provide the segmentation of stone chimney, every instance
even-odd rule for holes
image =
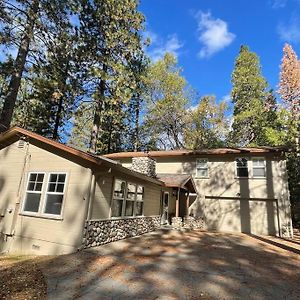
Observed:
[[[155,178],[157,177],[156,174],[156,160],[148,156],[143,156],[145,157],[133,157],[132,160],[132,165],[131,169],[134,171],[139,172],[148,176]]]

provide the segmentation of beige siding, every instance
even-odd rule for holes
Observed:
[[[30,144],[28,148],[19,149],[16,142],[0,151],[0,209],[5,210],[12,207],[15,210],[10,214],[6,211],[5,215],[0,222],[0,230],[5,233],[9,233],[10,229],[13,224],[13,216],[15,215],[16,220],[14,228],[14,242],[4,243],[2,245],[4,252],[9,245],[11,251],[27,253],[32,252],[36,254],[57,253],[71,252],[81,245],[82,231],[89,194],[90,170],[41,148],[35,146]],[[22,206],[27,178],[27,174],[34,171],[49,172],[65,172],[68,174],[63,205],[63,214],[61,220],[56,220],[44,218],[21,215],[18,203]],[[20,184],[20,191],[18,194],[18,187]]]
[[[95,193],[93,198],[92,199],[92,209],[90,217],[90,219],[105,219],[109,218],[110,212],[110,208],[112,196],[113,174],[109,174],[105,176],[96,176],[95,189]]]
[[[95,186],[95,194],[92,205],[92,209],[90,219],[106,219],[110,218],[110,209],[112,198],[113,183],[115,178],[123,180],[131,183],[135,183],[144,186],[145,190],[144,203],[144,216],[150,216],[159,215],[160,211],[160,200],[161,188],[159,185],[147,182],[125,174],[112,171],[112,173],[107,173],[103,175],[98,175]]]
[[[285,160],[281,158],[277,158],[270,154],[265,155],[267,166],[267,174],[266,178],[252,178],[252,165],[251,156],[247,156],[249,159],[249,178],[237,178],[235,171],[235,155],[201,156],[204,158],[208,158],[209,178],[205,179],[196,178],[196,159],[199,157],[165,157],[157,158],[157,173],[166,173],[191,174],[194,178],[199,196],[193,203],[190,208],[191,213],[195,215],[204,217],[208,229],[212,229],[224,231],[238,231],[249,232],[257,234],[279,234],[278,228],[280,225],[281,233],[285,234],[291,227],[289,196]],[[276,202],[272,201],[255,201],[250,199],[252,198],[263,198],[278,199],[278,205],[279,215],[278,215]],[[123,165],[127,167],[131,166],[129,159],[123,159]],[[220,197],[220,199],[210,199],[204,197],[211,196]],[[245,200],[233,199],[239,197],[251,200]],[[233,197],[230,199],[221,199],[221,197]]]

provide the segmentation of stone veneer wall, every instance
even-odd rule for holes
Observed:
[[[86,221],[83,238],[83,243],[82,248],[88,248],[97,246],[101,245],[115,241],[139,235],[158,229],[160,226],[160,216],[154,216],[152,217],[142,217],[123,219],[99,220],[92,220]]]
[[[148,156],[144,156],[146,157],[133,157],[132,160],[132,164],[131,169],[151,177],[156,178],[156,160]]]
[[[192,217],[188,216],[190,217],[183,217],[185,218],[179,217],[173,217],[172,220],[172,224],[173,228],[178,229],[182,228],[197,229],[204,229],[204,222],[202,218],[196,218]]]

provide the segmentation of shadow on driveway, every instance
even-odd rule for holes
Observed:
[[[48,286],[48,299],[218,299],[299,299],[300,291],[300,256],[296,254],[242,234],[209,233],[200,231],[183,232],[172,230],[161,230],[156,232],[133,238],[112,243],[75,254],[60,256],[43,263],[41,267],[46,278]]]

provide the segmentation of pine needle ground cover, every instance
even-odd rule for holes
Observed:
[[[37,266],[38,262],[43,259],[43,257],[37,258],[38,257],[18,256],[0,256],[0,299],[13,299],[17,300],[30,299],[46,299],[46,295],[47,287],[42,273]]]

